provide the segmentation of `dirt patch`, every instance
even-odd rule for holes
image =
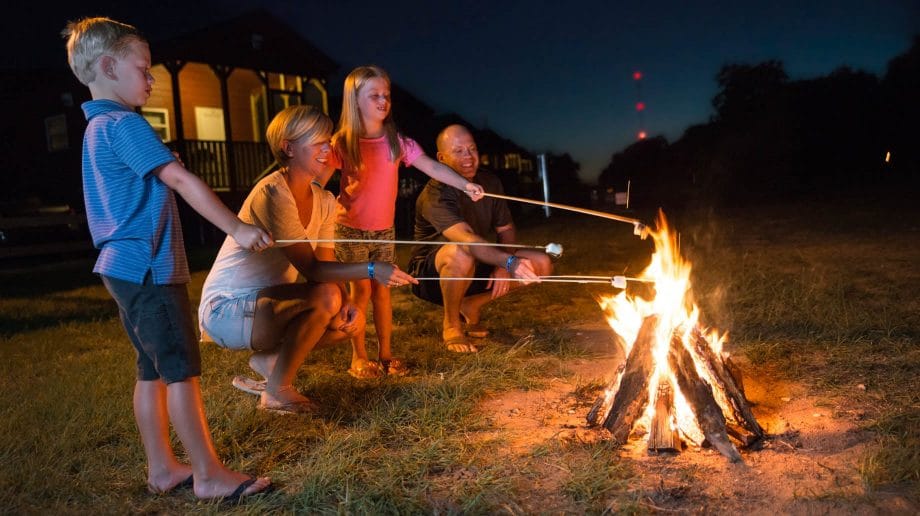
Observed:
[[[854,514],[917,513],[918,508],[912,500],[897,493],[868,493],[859,474],[860,461],[872,443],[872,435],[857,427],[863,412],[848,406],[846,401],[818,395],[803,385],[781,381],[735,356],[745,375],[745,387],[756,417],[770,436],[759,450],[742,450],[743,463],[732,464],[714,450],[689,448],[679,454],[649,455],[643,440],[636,439],[612,451],[611,461],[625,461],[635,473],[627,489],[631,503],[652,511],[752,513],[756,514],[845,512]],[[610,438],[604,429],[587,427],[585,418],[592,402],[612,377],[614,369],[624,360],[606,326],[571,328],[570,339],[597,354],[592,358],[568,360],[565,364],[570,376],[552,379],[544,390],[514,391],[491,396],[480,405],[492,428],[477,435],[482,440],[500,439],[509,460],[528,464],[536,473],[529,487],[531,495],[523,512],[567,512],[573,505],[560,491],[573,472],[532,459],[553,443],[593,443]],[[615,511],[623,508],[623,491],[612,497],[606,507]]]

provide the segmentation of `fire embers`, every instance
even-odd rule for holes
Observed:
[[[655,291],[652,301],[628,296],[625,291],[614,297],[601,299],[601,304],[608,317],[608,321],[623,343],[626,360],[619,368],[615,379],[605,393],[595,403],[587,417],[589,425],[602,424],[617,442],[625,443],[634,430],[647,429],[649,451],[679,451],[685,441],[697,446],[710,445],[732,461],[739,461],[741,457],[736,446],[749,447],[760,441],[765,433],[756,420],[744,394],[740,376],[728,357],[721,352],[723,338],[714,332],[706,336],[698,324],[699,312],[690,295],[690,265],[680,257],[675,240],[669,233],[663,215],[659,215],[658,228],[652,232],[656,248],[651,265],[639,276],[654,281]]]

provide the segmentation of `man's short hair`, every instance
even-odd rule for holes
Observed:
[[[82,84],[87,85],[96,79],[94,65],[101,56],[108,54],[120,57],[126,55],[133,41],[147,42],[136,27],[103,17],[92,17],[70,22],[62,32],[62,36],[67,39],[66,45],[68,56],[68,62],[75,75]]]

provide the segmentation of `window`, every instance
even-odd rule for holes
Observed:
[[[49,152],[64,150],[69,149],[69,139],[65,114],[59,114],[45,118],[45,127],[47,147]]]
[[[141,108],[141,113],[158,135],[163,142],[171,141],[168,115],[168,110],[163,108]]]

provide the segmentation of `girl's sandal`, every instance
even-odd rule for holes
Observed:
[[[388,376],[392,376],[399,377],[407,375],[409,371],[407,366],[400,360],[395,358],[385,360],[381,359],[380,363],[384,372]]]
[[[379,363],[363,359],[358,359],[348,371],[348,374],[357,379],[376,379],[381,377],[384,373],[385,369],[382,369]]]

